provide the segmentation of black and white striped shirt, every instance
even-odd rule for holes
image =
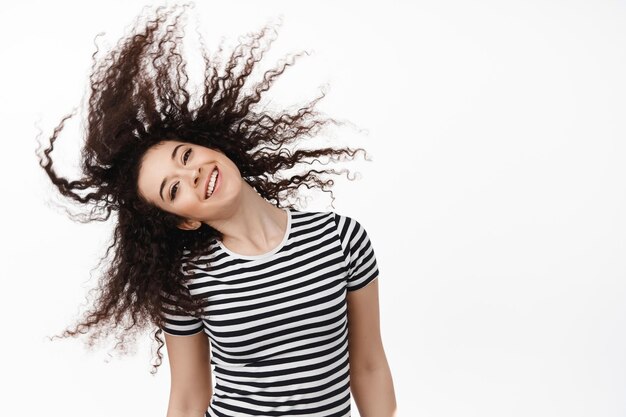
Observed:
[[[372,245],[364,228],[355,219],[332,212],[308,212],[285,208],[288,215],[287,230],[281,243],[267,254],[251,256],[235,254],[215,239],[204,254],[193,259],[185,259],[182,270],[187,277],[186,285],[192,296],[203,299],[204,311],[202,317],[181,316],[174,313],[165,301],[163,310],[167,325],[163,330],[170,335],[185,336],[204,331],[210,340],[212,365],[216,383],[206,417],[259,416],[293,416],[310,417],[350,416],[351,391],[350,386],[346,293],[363,287],[378,277],[377,263]]]

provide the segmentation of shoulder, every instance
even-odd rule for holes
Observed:
[[[361,223],[354,217],[333,210],[331,211],[307,211],[294,209],[290,209],[291,217],[293,226],[304,225],[313,225],[323,223],[325,224],[332,223],[339,234],[342,240],[347,236],[351,239],[366,233],[365,229]]]
[[[329,226],[333,224],[334,220],[334,216],[333,212],[327,211],[314,211],[296,210],[298,209],[290,209],[291,221],[291,225],[293,229],[304,228],[313,228],[317,229],[325,225]]]
[[[355,217],[333,211],[332,213],[339,235],[342,240],[354,240],[355,238],[359,238],[367,234],[365,229],[361,223]]]
[[[180,257],[180,271],[188,277],[193,276],[193,272],[195,269],[202,268],[210,263],[215,258],[219,248],[218,241],[214,238],[207,244],[205,248],[193,255],[190,250],[184,249]]]
[[[355,218],[336,211],[308,211],[296,209],[289,209],[292,219],[299,221],[303,221],[317,219],[333,219],[334,221],[342,226],[347,225],[357,224],[358,222]]]

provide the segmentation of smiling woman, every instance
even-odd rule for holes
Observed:
[[[94,63],[88,105],[88,125],[81,162],[84,177],[70,182],[56,173],[50,154],[68,116],[63,117],[39,162],[62,195],[91,207],[91,220],[107,220],[115,210],[114,257],[100,281],[95,303],[74,329],[66,329],[60,337],[76,336],[90,331],[89,342],[114,332],[121,352],[129,340],[146,328],[153,329],[158,346],[154,373],[162,362],[161,349],[166,343],[172,378],[168,415],[243,416],[251,415],[350,416],[351,387],[362,415],[391,416],[395,407],[393,387],[378,328],[378,268],[373,248],[364,227],[355,219],[333,212],[309,212],[296,209],[290,198],[298,196],[298,187],[317,188],[332,195],[333,179],[323,179],[324,174],[342,174],[332,169],[307,169],[283,179],[283,171],[327,158],[335,162],[355,157],[360,148],[289,148],[334,120],[321,118],[312,108],[321,97],[294,112],[274,114],[254,111],[262,94],[293,60],[268,73],[247,93],[241,87],[264,52],[261,42],[269,32],[268,26],[235,49],[222,72],[208,57],[200,106],[190,109],[186,74],[179,49],[180,15],[160,9],[140,33],[127,36],[103,61]],[[210,364],[214,366],[217,383],[213,389]]]
[[[222,152],[198,145],[170,140],[160,143],[149,150],[139,162],[141,166],[138,177],[138,191],[141,196],[152,204],[170,213],[186,218],[208,223],[230,215],[225,211],[239,203],[237,197],[245,183],[237,166]]]

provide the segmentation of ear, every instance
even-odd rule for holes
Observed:
[[[189,220],[187,219],[178,225],[177,227],[182,230],[195,230],[201,227],[202,223],[199,221]]]

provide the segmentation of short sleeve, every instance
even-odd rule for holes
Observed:
[[[354,291],[364,287],[378,277],[379,270],[373,246],[365,229],[358,221],[350,217],[334,213],[337,229],[344,253],[345,262],[348,273],[347,291]]]
[[[177,336],[190,336],[203,331],[204,324],[201,319],[194,316],[182,314],[174,310],[174,306],[176,305],[176,299],[173,295],[161,290],[162,302],[161,310],[166,325],[160,328],[166,333]]]

